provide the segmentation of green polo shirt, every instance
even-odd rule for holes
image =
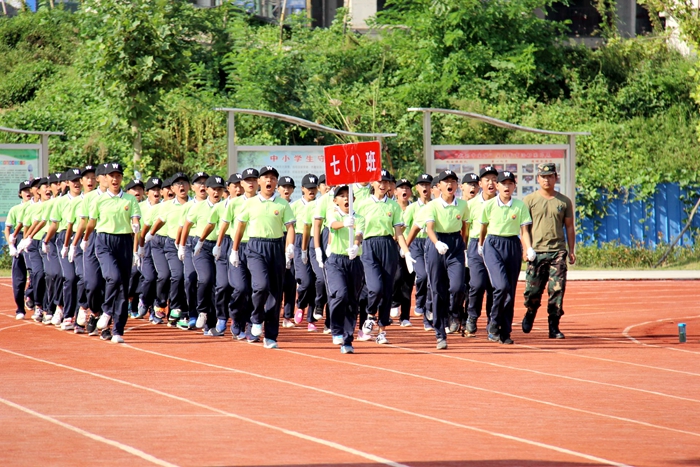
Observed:
[[[117,195],[108,192],[103,195],[96,198],[95,202],[91,204],[90,219],[96,219],[96,224],[95,231],[99,233],[118,234],[132,234],[132,218],[140,218],[141,214],[137,199],[132,195],[122,191]]]
[[[355,202],[362,201],[370,197],[371,193],[371,185],[369,184],[364,187],[357,183],[353,185],[353,193]]]
[[[68,204],[65,216],[66,224],[75,224],[78,219],[78,211],[82,206],[84,200],[85,194],[78,195],[80,196],[72,198]]]
[[[147,199],[139,203],[139,207],[141,211],[141,217],[140,222],[142,227],[146,225],[151,226],[153,225],[153,216],[155,208],[163,204],[159,202],[153,206],[148,199]]]
[[[193,224],[190,229],[189,235],[199,239],[204,229],[209,223],[212,213],[218,205],[223,203],[212,204],[207,198],[207,200],[198,202],[192,205],[184,218],[189,222]],[[215,241],[219,233],[213,230],[206,238],[206,240]]]
[[[66,231],[70,216],[70,209],[72,200],[76,198],[71,196],[69,193],[60,197],[55,200],[51,209],[50,221],[59,223],[57,232]]]
[[[51,223],[50,218],[51,210],[57,198],[52,198],[48,200],[43,202],[42,202],[39,210],[35,211],[34,220],[39,221],[46,221],[45,225],[36,234],[32,239],[42,239],[47,232]]]
[[[469,237],[477,240],[480,236],[481,226],[481,217],[484,205],[488,200],[483,199],[482,193],[479,194],[467,202],[469,209],[469,213],[468,222],[470,226],[469,229]]]
[[[318,198],[315,206],[313,215],[314,219],[321,219],[323,222],[322,228],[327,227],[327,212],[334,209],[335,205],[333,201],[334,197],[333,190],[332,190]],[[313,226],[312,231],[313,233]]]
[[[90,209],[95,200],[104,193],[99,187],[84,195],[83,201],[82,205],[78,209],[78,217],[85,218],[89,218]]]
[[[498,196],[484,203],[480,224],[488,224],[488,234],[500,236],[515,236],[519,235],[521,226],[531,224],[532,220],[527,206],[520,200],[512,198],[508,204],[503,204]]]
[[[296,233],[299,234],[303,233],[302,230],[305,220],[306,215],[305,214],[307,209],[310,204],[315,204],[312,202],[308,202],[303,198],[302,198],[295,201],[290,204],[296,223],[300,226],[299,229]]]
[[[426,223],[430,222],[434,222],[434,230],[438,233],[451,233],[460,232],[465,222],[467,222],[469,212],[466,200],[456,198],[449,204],[440,197],[431,201],[426,206],[426,211],[425,215]]]
[[[336,221],[342,221],[344,217],[348,215],[344,213],[337,207],[335,209],[327,213],[327,225],[328,223],[331,236],[330,248],[332,253],[337,255],[348,256],[347,250],[351,244],[349,234],[349,230],[346,226],[339,229],[334,229],[330,228],[331,224]],[[365,222],[364,218],[356,213],[355,216],[355,225],[354,230],[355,236],[363,233],[365,226]],[[361,246],[358,251],[358,257],[362,252]]]
[[[294,216],[292,210],[287,201],[274,194],[270,199],[265,199],[259,195],[245,201],[242,211],[237,217],[238,221],[247,223],[246,229],[250,238],[263,238],[274,239],[283,237],[286,232],[286,225],[294,223]]]
[[[222,223],[222,217],[228,207],[229,204],[233,202],[237,198],[231,198],[229,197],[216,204],[210,212],[210,216],[207,223],[215,225],[214,231],[218,236]]]
[[[178,229],[181,225],[181,220],[182,216],[185,211],[185,207],[189,205],[190,201],[180,204],[176,197],[175,199],[166,202],[160,209],[158,216],[159,219],[164,222],[164,226],[159,229],[158,234],[174,239],[176,239]]]
[[[233,237],[238,226],[236,222],[234,222],[242,212],[245,204],[250,200],[256,198],[256,196],[249,198],[244,194],[234,199],[223,212],[220,221],[229,223],[229,227],[226,233],[230,236]],[[242,244],[248,242],[250,236],[249,233],[249,229],[245,229],[241,240]]]
[[[20,202],[22,203],[13,206],[9,211],[5,222],[6,226],[14,227],[18,225],[23,221],[24,212],[31,202]]]
[[[385,197],[379,200],[374,195],[356,204],[355,211],[365,218],[366,225],[364,233],[364,239],[368,238],[382,236],[393,236],[395,232],[394,227],[403,225],[402,218],[402,211],[397,202]]]
[[[410,204],[403,213],[403,220],[406,227],[404,230],[404,236],[407,238],[413,225],[418,225],[422,230],[417,234],[415,238],[427,238],[427,233],[424,228],[425,226],[425,218],[424,214],[420,220],[419,217],[419,213],[422,212],[425,214],[425,207],[428,204],[423,202],[419,200]],[[420,225],[417,221],[421,221]]]
[[[34,215],[35,210],[39,209],[41,202],[36,202],[32,200],[27,207],[23,210],[22,215],[22,224],[26,227],[32,226]]]

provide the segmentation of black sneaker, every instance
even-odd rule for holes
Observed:
[[[552,339],[565,339],[565,335],[559,330],[558,329],[556,330],[550,330],[549,333],[549,338]]]
[[[531,332],[534,322],[535,318],[535,314],[530,311],[528,311],[523,318],[521,325],[522,327],[523,332],[527,334]]]
[[[474,337],[477,331],[477,319],[473,317],[468,317],[465,328],[467,337]]]
[[[487,337],[488,341],[497,343],[501,342],[501,339],[499,334],[495,334],[489,333]]]
[[[98,319],[95,315],[91,315],[88,320],[86,327],[87,333],[91,336],[98,335],[99,331],[97,329],[97,325]]]
[[[100,338],[102,340],[107,341],[112,339],[112,334],[110,330],[109,329],[105,329],[101,331]]]
[[[448,332],[447,333],[449,334],[457,332],[459,329],[459,322],[456,320],[451,320],[448,328]]]
[[[507,338],[503,338],[500,342],[502,344],[509,345],[513,345],[514,343],[514,341],[509,337],[505,337]]]
[[[35,305],[35,304],[32,298],[30,297],[25,297],[25,308],[30,312],[34,311]]]

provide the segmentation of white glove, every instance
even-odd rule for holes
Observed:
[[[68,247],[66,247],[65,245],[61,247],[60,256],[65,259],[68,252]]]
[[[319,246],[319,248],[315,248],[316,259],[320,268],[323,268],[323,261],[322,254],[322,250]]]
[[[134,234],[138,234],[136,233],[140,232],[140,225],[138,224],[133,224],[131,225],[132,229],[132,231]]]
[[[31,243],[32,240],[28,238],[26,238],[21,241],[20,242],[17,249],[18,253],[22,253],[21,252],[26,250]]]
[[[285,256],[288,262],[294,258],[294,245],[292,244],[288,244],[286,248],[285,255]]]
[[[483,259],[483,254],[484,249],[483,245],[478,245],[478,253]]]
[[[133,266],[139,268],[141,264],[141,258],[137,252],[136,251],[133,255]]]
[[[17,257],[19,253],[18,252],[17,248],[12,244],[10,242],[9,247],[9,253],[11,257]]]
[[[301,252],[301,256],[302,262],[304,265],[308,264],[308,250],[302,250]]]
[[[69,248],[68,255],[68,261],[71,263],[75,262],[74,261],[74,259],[76,248],[75,246],[71,244]]]
[[[446,254],[449,249],[449,248],[445,243],[438,241],[439,242],[435,243],[435,247],[439,254],[442,255]]]
[[[405,252],[400,248],[399,250],[400,258],[405,258]]]
[[[348,255],[350,260],[352,260],[356,258],[359,250],[359,246],[354,244],[347,249]]]
[[[411,274],[414,272],[414,265],[416,262],[415,258],[414,260],[409,250],[409,252],[405,252],[405,260],[408,272]]]
[[[184,261],[185,257],[185,245],[179,245],[177,249],[177,254],[178,258],[180,261]]]
[[[326,247],[325,251],[326,255],[326,257],[329,257],[331,253],[331,247],[329,243]]]
[[[343,217],[343,223],[344,227],[350,228],[354,227],[355,223],[355,220],[353,216],[348,215]]]
[[[81,250],[86,251],[88,245],[88,241],[86,240],[82,240],[80,243]]]
[[[218,260],[220,258],[221,252],[221,247],[219,246],[214,246],[212,250],[212,254],[215,259],[216,260]]]
[[[291,259],[287,259],[286,262],[286,269],[291,270],[293,262],[292,264],[292,261],[294,260]]]
[[[193,253],[194,256],[198,255],[200,253],[203,246],[203,242],[200,240],[198,240],[194,248]]]
[[[44,241],[42,241],[41,246],[41,251],[45,254],[49,253],[48,252],[48,244]]]
[[[141,246],[138,246],[137,248],[137,252],[136,252],[138,256],[142,259],[143,259],[145,252],[145,248]]]
[[[144,238],[144,244],[147,243],[152,240],[153,236],[150,232],[147,232]]]
[[[468,268],[469,267],[468,262],[468,253],[465,249],[465,268]]]
[[[10,234],[8,240],[10,245],[14,246],[16,238],[14,234]]]
[[[231,253],[229,259],[230,264],[234,267],[239,267],[240,263],[239,256],[239,254],[237,250],[231,250]]]
[[[536,258],[536,254],[535,250],[531,247],[529,247],[526,253],[527,261],[531,262],[535,260]]]

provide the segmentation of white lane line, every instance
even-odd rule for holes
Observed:
[[[73,418],[82,419],[97,418],[101,419],[106,418],[118,418],[122,419],[141,418],[226,418],[226,416],[219,414],[47,414],[47,416],[57,418]]]
[[[20,327],[31,324],[30,322],[25,322],[23,323],[5,327],[4,328],[0,328],[0,331],[3,331],[8,329]]]
[[[166,467],[178,467],[177,465],[158,458],[131,446],[118,442],[87,431],[38,412],[0,397],[0,402],[8,406],[16,409],[25,413],[62,427],[91,439],[111,446],[159,466]]]
[[[9,287],[11,288],[12,286],[11,284],[1,283],[0,284],[0,285],[4,286]]]
[[[8,354],[87,375],[139,389],[188,404],[223,415],[228,417],[264,428],[276,431],[301,439],[350,454],[381,464],[387,465],[391,467],[407,467],[409,466],[389,460],[373,454],[365,452],[331,441],[280,427],[222,410],[155,389],[93,372],[18,353],[7,349],[0,348],[0,351]],[[124,347],[134,348],[135,347],[124,345]]]
[[[629,333],[633,328],[650,324],[658,323],[666,321],[674,321],[692,319],[700,318],[700,315],[694,315],[696,316],[691,316],[667,318],[660,319],[653,321],[648,321],[641,323],[636,324],[629,326],[623,330],[622,335],[633,343],[644,346],[664,349],[687,353],[696,354],[700,354],[700,352],[683,349],[675,347],[662,346],[653,344],[648,344],[640,341],[629,335]]]

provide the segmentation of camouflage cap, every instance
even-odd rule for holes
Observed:
[[[541,163],[543,164],[538,164],[537,168],[538,170],[537,175],[543,175],[556,174],[556,165],[553,163]]]

